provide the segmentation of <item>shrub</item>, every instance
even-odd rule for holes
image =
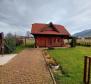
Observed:
[[[13,52],[15,50],[16,46],[16,41],[15,36],[10,33],[8,33],[5,37],[5,52],[8,53]]]

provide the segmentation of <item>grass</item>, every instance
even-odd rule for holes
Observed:
[[[24,45],[25,43],[21,45],[17,46],[16,47],[15,51],[12,53],[18,53],[25,49],[26,48],[34,48],[34,40],[27,40],[26,43],[26,45]]]
[[[62,68],[63,74],[60,73],[62,72],[58,72],[54,73],[55,78],[58,84],[84,84],[82,83],[83,79],[83,75],[84,63],[84,56],[91,56],[91,48],[89,47],[79,47],[81,46],[74,48],[61,48],[52,50],[48,50],[49,54],[59,63]]]
[[[16,47],[16,49],[11,53],[18,53],[25,49],[25,46],[24,45],[20,45]]]

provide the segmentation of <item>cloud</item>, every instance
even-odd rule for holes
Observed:
[[[91,10],[90,12],[91,6],[91,1],[89,0],[90,1],[84,0],[56,0],[58,1],[52,0],[0,0],[0,31],[4,31],[5,33],[8,32],[14,32],[14,31],[18,33],[19,32],[23,33],[22,34],[28,30],[31,30],[31,24],[36,22],[47,23],[52,21],[54,23],[61,24],[65,26],[70,32],[70,33],[74,33],[82,30],[87,29],[91,27],[90,23],[91,21]]]
[[[19,35],[24,35],[25,33],[25,28],[18,28],[20,27],[18,26],[11,25],[3,22],[0,22],[0,32],[4,32],[5,34],[10,33],[16,34],[15,33]],[[22,31],[20,30],[22,29]]]

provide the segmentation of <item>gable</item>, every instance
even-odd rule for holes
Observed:
[[[41,32],[46,31],[56,31],[51,27],[47,27],[43,29],[42,28]]]
[[[54,26],[52,23],[49,23],[48,25],[43,28],[42,28],[40,32],[48,31],[52,31],[59,32]]]

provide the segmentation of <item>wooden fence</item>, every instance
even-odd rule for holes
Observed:
[[[90,74],[91,64],[91,57],[89,57],[85,56],[84,59],[84,72],[83,83],[86,84],[91,84],[90,78]]]
[[[91,39],[77,39],[76,42],[77,45],[82,46],[86,46],[90,47],[91,45]]]

